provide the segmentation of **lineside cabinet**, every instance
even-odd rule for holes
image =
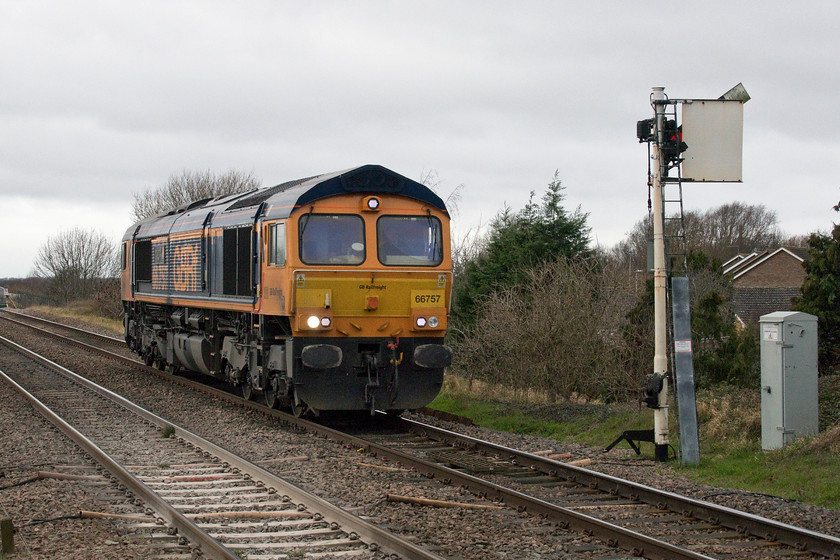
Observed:
[[[760,317],[761,337],[761,400],[762,422],[762,450],[780,449],[800,436],[815,435],[818,431],[818,381],[817,358],[817,317],[802,312],[776,312]]]

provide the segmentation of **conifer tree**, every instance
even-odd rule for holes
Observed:
[[[804,262],[806,277],[802,287],[802,297],[795,303],[795,309],[818,317],[818,336],[820,369],[825,374],[829,368],[840,367],[840,224],[835,224],[830,235],[815,232],[808,238],[810,259]],[[833,209],[840,210],[840,204]]]
[[[476,258],[466,263],[463,274],[455,285],[453,313],[456,325],[467,326],[474,324],[476,307],[480,299],[489,295],[500,288],[515,285],[527,270],[548,261],[563,257],[577,257],[588,255],[589,228],[586,224],[588,214],[581,212],[579,208],[570,214],[562,205],[564,189],[557,170],[540,201],[535,200],[535,191],[531,192],[528,203],[522,210],[515,212],[507,206],[496,215],[487,234],[483,249]]]

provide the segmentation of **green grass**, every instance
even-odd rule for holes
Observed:
[[[760,449],[760,442],[725,451],[707,453],[699,466],[685,470],[689,478],[712,485],[735,488],[787,498],[832,508],[840,509],[840,483],[837,478],[838,456],[832,453],[813,452],[806,449],[815,439],[811,438],[797,443],[785,450],[764,452]]]
[[[833,508],[840,509],[840,478],[836,474],[840,459],[840,425],[837,421],[836,405],[840,397],[840,378],[822,378],[820,384],[821,434],[813,438],[804,438],[780,451],[762,452],[760,437],[760,397],[757,391],[722,386],[698,393],[698,418],[700,425],[701,463],[697,466],[683,468],[673,463],[677,473],[701,483],[767,494]],[[605,447],[623,431],[630,429],[648,429],[652,427],[652,411],[635,403],[614,404],[576,403],[539,404],[516,402],[483,389],[481,393],[471,392],[458,380],[446,383],[444,391],[429,407],[470,418],[478,425],[492,429],[552,438],[560,441],[581,443],[596,447]],[[642,443],[643,457],[653,459],[653,445]],[[672,407],[672,440],[676,442],[679,436]],[[629,448],[622,441],[619,448]]]
[[[429,407],[470,418],[478,425],[492,429],[551,438],[563,441],[570,441],[597,446],[606,446],[624,430],[650,428],[646,423],[650,415],[649,411],[639,409],[638,405],[626,404],[616,405],[565,403],[550,405],[533,405],[500,401],[477,399],[461,393],[443,392]]]

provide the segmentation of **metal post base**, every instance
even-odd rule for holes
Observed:
[[[654,430],[628,430],[623,432],[618,438],[605,448],[604,452],[608,452],[619,443],[626,440],[637,455],[641,455],[641,451],[636,442],[640,443],[643,441],[652,443],[655,441],[654,436]]]
[[[608,452],[621,442],[626,441],[637,455],[641,455],[641,451],[640,446],[641,442],[646,442],[655,443],[655,435],[654,430],[628,430],[623,432],[618,438],[605,448],[604,452]],[[655,444],[655,460],[661,462],[665,462],[669,460],[669,445],[665,444]]]

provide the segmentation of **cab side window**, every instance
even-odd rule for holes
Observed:
[[[286,263],[286,246],[285,223],[280,223],[270,224],[269,231],[268,264],[271,266],[284,266]]]

